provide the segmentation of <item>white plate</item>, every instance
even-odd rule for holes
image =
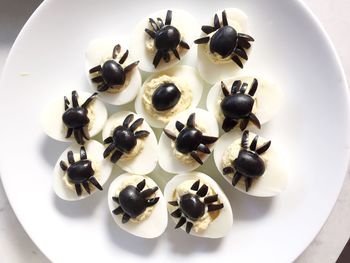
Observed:
[[[2,122],[0,133],[0,154],[2,178],[4,186],[14,210],[24,228],[39,247],[52,261],[59,262],[123,261],[128,262],[156,262],[169,259],[178,262],[219,262],[231,257],[237,262],[289,262],[295,259],[313,239],[327,218],[336,200],[344,178],[349,154],[349,107],[347,86],[343,72],[333,47],[319,23],[303,4],[297,0],[283,1],[276,0],[198,1],[151,1],[141,2],[136,6],[134,1],[61,1],[47,0],[34,14],[23,29],[10,53],[1,82],[1,94],[0,115]],[[262,129],[261,135],[283,144],[292,169],[288,189],[277,198],[254,198],[232,190],[213,166],[212,159],[200,170],[214,177],[229,197],[234,213],[234,226],[228,236],[221,240],[204,240],[188,236],[170,227],[163,236],[155,240],[146,240],[135,238],[116,227],[109,214],[106,199],[107,191],[100,192],[80,202],[65,202],[56,197],[52,189],[52,170],[56,161],[67,145],[52,140],[44,135],[40,128],[39,121],[40,112],[47,101],[64,92],[74,89],[90,90],[84,74],[84,52],[87,44],[91,39],[102,36],[128,34],[142,17],[159,9],[180,8],[190,11],[202,25],[217,9],[234,6],[247,12],[251,32],[255,39],[253,51],[245,69],[273,77],[286,95],[286,104],[278,116]],[[162,186],[170,176],[164,174],[154,180]],[[133,110],[131,104],[122,108]],[[114,112],[117,107],[109,107]],[[191,61],[191,55],[185,61]]]

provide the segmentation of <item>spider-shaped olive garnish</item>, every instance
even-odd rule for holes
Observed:
[[[89,72],[91,74],[98,73],[98,76],[93,77],[91,81],[98,84],[97,90],[100,92],[103,92],[121,85],[124,85],[126,78],[127,74],[130,72],[138,65],[139,61],[134,62],[124,68],[122,66],[129,54],[128,50],[125,52],[118,62],[115,60],[120,52],[121,51],[121,47],[119,44],[114,47],[112,54],[112,59],[105,61],[102,65],[98,65],[90,69]]]
[[[143,121],[143,117],[138,119],[129,127],[129,125],[132,121],[134,117],[134,114],[129,114],[124,120],[122,125],[117,126],[114,130],[112,135],[104,140],[104,144],[110,144],[103,153],[105,159],[107,157],[114,151],[110,159],[114,164],[118,161],[124,153],[129,153],[133,150],[137,143],[137,139],[141,139],[147,137],[150,131],[142,130],[134,132],[138,127],[142,125]]]
[[[231,92],[228,91],[227,87],[223,81],[221,82],[221,86],[224,97],[220,104],[221,110],[225,117],[222,125],[223,131],[227,132],[234,128],[240,120],[240,129],[243,131],[247,126],[250,120],[256,127],[260,128],[260,122],[256,116],[252,111],[255,102],[252,97],[255,93],[258,87],[258,83],[257,79],[254,79],[248,92],[248,94],[244,94],[249,84],[243,83],[239,80],[234,81],[231,88]]]
[[[170,201],[169,204],[179,208],[172,212],[171,215],[176,218],[180,218],[175,228],[179,228],[186,223],[186,232],[189,234],[193,226],[192,222],[187,221],[188,219],[194,222],[201,218],[207,211],[208,213],[222,209],[224,206],[222,203],[214,204],[213,203],[218,201],[218,194],[207,196],[209,187],[205,183],[199,188],[200,184],[200,180],[196,180],[193,184],[190,189],[197,192],[195,194],[189,193],[180,196],[179,200]]]
[[[177,104],[180,99],[181,95],[180,91],[174,83],[163,83],[155,90],[152,96],[152,104],[154,108],[158,111],[164,111],[168,110],[172,108]]]
[[[164,129],[164,133],[172,140],[175,141],[176,150],[184,154],[190,154],[191,157],[200,164],[204,164],[203,163],[198,154],[198,151],[207,154],[211,153],[210,149],[205,144],[211,144],[217,141],[217,137],[203,135],[203,133],[195,127],[195,113],[192,113],[188,118],[186,126],[182,123],[177,120],[175,125],[179,133],[177,137],[171,130]]]
[[[176,58],[180,61],[180,56],[177,49],[179,46],[186,49],[190,48],[188,44],[185,41],[181,40],[181,35],[178,29],[171,25],[172,15],[172,11],[168,10],[166,15],[165,24],[161,18],[157,18],[157,22],[153,19],[149,17],[149,22],[153,30],[153,31],[147,28],[146,27],[145,31],[154,41],[154,45],[157,51],[154,58],[153,63],[154,67],[156,68],[162,58],[167,64],[170,60],[170,56],[169,52],[172,51]]]
[[[81,146],[80,151],[80,160],[75,162],[74,157],[72,150],[67,152],[67,158],[70,165],[68,166],[64,161],[60,160],[60,166],[63,171],[67,173],[68,179],[70,183],[74,184],[77,196],[81,196],[82,192],[81,184],[89,195],[91,191],[90,189],[89,182],[93,185],[99,190],[103,190],[101,185],[98,182],[94,176],[95,172],[92,167],[91,161],[87,159],[86,151],[84,146]]]
[[[151,196],[158,190],[157,186],[143,190],[146,183],[145,179],[139,183],[135,186],[131,185],[126,186],[123,190],[121,190],[118,197],[112,197],[113,201],[120,205],[111,212],[116,215],[123,214],[122,219],[122,223],[127,223],[131,218],[135,218],[143,213],[146,209],[148,207],[155,205],[158,201],[160,197],[155,197],[150,199],[146,199]]]
[[[250,42],[255,40],[252,37],[246,34],[236,32],[236,29],[229,25],[228,22],[225,10],[222,13],[222,27],[217,14],[215,14],[214,19],[214,26],[210,26],[206,25],[202,26],[202,31],[208,35],[215,32],[212,36],[208,36],[200,38],[194,41],[197,44],[207,44],[210,40],[209,47],[211,53],[218,53],[223,59],[230,56],[232,60],[241,68],[243,68],[243,64],[240,58],[248,60],[248,57],[245,49],[249,49],[251,46]]]
[[[68,129],[67,131],[66,138],[69,138],[74,133],[75,140],[80,144],[84,144],[84,138],[89,141],[89,135],[87,129],[87,127],[90,121],[87,108],[94,98],[96,97],[97,93],[92,94],[81,106],[79,106],[78,99],[78,95],[76,91],[72,91],[72,108],[68,107],[70,103],[65,95],[64,100],[65,111],[62,116],[62,120]]]
[[[232,166],[224,167],[223,172],[224,175],[234,173],[232,181],[232,185],[234,186],[240,181],[241,177],[245,177],[245,184],[246,192],[248,192],[251,185],[253,179],[259,177],[263,175],[265,171],[265,164],[263,159],[259,156],[268,150],[271,144],[271,141],[269,141],[257,148],[257,142],[259,137],[257,134],[252,141],[248,150],[249,132],[247,130],[243,132],[241,142],[241,150],[240,150],[237,158],[232,161]]]

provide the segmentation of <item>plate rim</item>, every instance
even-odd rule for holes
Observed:
[[[335,46],[330,36],[319,19],[312,10],[305,2],[304,0],[292,0],[298,5],[300,9],[306,12],[309,17],[316,26],[332,54],[332,56],[335,60],[335,64],[340,74],[343,88],[344,88],[347,111],[347,124],[350,125],[350,93],[347,79],[343,65]],[[35,10],[24,24],[12,45],[6,59],[0,75],[0,88],[2,85],[3,81],[8,65],[8,61],[10,61],[13,53],[17,45],[21,40],[24,33],[31,24],[34,19],[41,13],[42,9],[46,8],[49,4],[56,0],[44,0]],[[6,180],[4,180],[2,159],[0,161],[0,179],[3,185],[3,188],[9,203],[19,223],[22,227],[24,231],[39,250],[49,261],[53,260],[42,248],[41,243],[32,235],[26,224],[24,219],[18,216],[17,209],[13,204],[13,198],[8,193]],[[350,149],[346,149],[346,158],[347,160],[344,171],[341,185],[337,191],[336,197],[332,205],[328,210],[328,215],[324,218],[320,228],[312,239],[308,242],[306,247],[299,249],[293,258],[293,262],[299,258],[315,239],[321,231],[325,224],[328,220],[338,200],[341,191],[343,187],[346,176],[350,169]],[[350,143],[350,136],[348,136],[347,143]]]

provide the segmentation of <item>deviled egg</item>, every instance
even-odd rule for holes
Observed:
[[[232,132],[227,133],[220,137],[215,147],[214,154],[215,165],[224,178],[237,189],[250,195],[264,197],[268,197],[277,195],[283,191],[286,187],[288,182],[288,171],[285,158],[283,158],[282,153],[276,149],[276,146],[266,139],[246,130],[242,135]]]
[[[112,164],[103,158],[104,146],[100,143],[91,139],[82,146],[74,143],[67,148],[62,154],[56,164],[54,170],[53,188],[56,195],[62,199],[69,201],[74,201],[83,199],[93,194],[98,190],[102,190],[103,186],[110,176],[112,169]]]
[[[166,203],[166,201],[162,193],[156,183],[150,178],[146,176],[126,174],[119,175],[110,185],[108,193],[108,201],[109,209],[116,224],[124,230],[136,236],[147,238],[154,238],[159,236],[164,232],[168,222]]]
[[[183,111],[195,108],[198,104],[201,98],[203,88],[202,85],[202,81],[196,69],[189,66],[177,66],[168,70],[152,74],[144,83],[138,96],[135,101],[135,109],[137,113],[145,117],[145,119],[152,127],[163,128],[174,116]]]
[[[175,228],[181,228],[189,234],[200,237],[213,238],[219,238],[223,237],[229,233],[232,227],[233,219],[231,207],[228,199],[222,190],[214,180],[204,173],[196,172],[192,172],[187,174],[182,174],[174,176],[165,186],[164,195],[168,202],[168,209],[171,216],[176,224]]]
[[[103,154],[104,157],[110,159],[111,163],[115,163],[122,169],[130,173],[137,174],[147,174],[153,171],[157,163],[157,140],[153,131],[149,125],[138,115],[132,112],[122,111],[114,114],[108,119],[102,133],[103,140],[107,147],[106,148]]]
[[[251,46],[251,42],[255,40],[248,34],[247,16],[240,10],[233,8],[227,8],[217,12],[211,20],[209,25],[205,25],[201,28],[203,32],[200,38],[195,40],[195,43],[198,44],[197,63],[198,69],[203,79],[212,84],[222,79],[235,75],[243,66],[246,60],[248,60],[248,51]]]
[[[130,44],[130,51],[140,60],[139,67],[142,71],[151,72],[165,70],[177,64],[188,52],[193,42],[193,37],[194,33],[197,29],[197,24],[193,16],[187,12],[182,10],[175,9],[171,10],[162,10],[149,15],[139,22],[132,34]]]
[[[205,110],[197,108],[192,110],[184,111],[173,118],[164,129],[159,141],[159,164],[165,172],[174,173],[179,173],[191,171],[195,169],[205,162],[211,152],[213,145],[218,140],[218,128],[216,120],[214,116]]]
[[[263,124],[267,122],[275,116],[279,110],[283,101],[283,95],[281,90],[272,82],[262,78],[257,78],[250,76],[239,76],[217,82],[210,90],[207,97],[207,109],[213,114],[214,114],[219,124],[226,133],[235,127],[240,127],[241,130],[245,130],[249,122],[259,128]]]
[[[100,101],[96,99],[96,93],[92,94],[81,91],[78,92],[74,90],[71,95],[62,96],[48,103],[41,115],[41,125],[45,133],[52,138],[61,141],[72,141],[76,140],[77,143],[82,144],[91,137],[92,137],[101,131],[107,119],[107,111],[105,105]]]
[[[120,45],[118,41],[107,38],[100,38],[92,41],[89,45],[86,51],[86,63],[88,78],[94,90],[100,92],[98,96],[104,101],[111,104],[118,105],[126,104],[134,99],[138,92],[142,82],[141,75],[137,66],[139,62],[130,55],[125,45]]]

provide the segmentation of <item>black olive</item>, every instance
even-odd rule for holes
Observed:
[[[155,43],[157,50],[169,50],[176,49],[180,42],[181,38],[180,32],[174,27],[169,25],[163,27],[158,31],[156,32]]]
[[[131,185],[129,185],[122,190],[119,195],[119,201],[120,205],[124,212],[130,216],[131,218],[135,218],[141,214],[145,211],[147,207],[145,198],[141,196],[140,191],[135,187]]]
[[[182,211],[186,216],[188,218],[194,221],[200,218],[204,215],[205,211],[205,204],[201,202],[197,195],[192,194],[188,193],[180,197],[180,207]]]
[[[137,138],[135,137],[133,132],[127,128],[122,126],[120,126],[116,128],[113,133],[113,140],[116,148],[120,150],[122,152],[127,153],[129,152],[136,146],[137,142]]]
[[[248,117],[252,110],[254,103],[254,99],[250,96],[245,94],[237,93],[232,95],[223,98],[223,99],[220,105],[223,113],[225,117],[231,118],[234,119],[239,119]]]
[[[202,140],[202,132],[194,128],[184,128],[179,134],[177,138],[175,143],[176,145],[176,149],[180,152],[184,154],[187,154],[197,149]]]
[[[78,107],[74,108],[70,108],[65,111],[62,116],[62,119],[65,125],[69,128],[75,129],[82,128],[89,123],[90,120],[89,119],[87,115],[88,112],[87,109],[81,107]]]
[[[264,162],[260,156],[256,153],[245,150],[241,150],[239,153],[238,157],[233,161],[233,165],[236,170],[237,171],[241,174],[247,177],[257,177],[262,175],[265,171],[265,166]]]
[[[69,180],[73,183],[77,184],[85,182],[91,177],[94,175],[94,170],[92,169],[92,165],[90,160],[81,160],[71,164],[68,168],[67,173]]]
[[[168,110],[174,107],[178,102],[181,96],[181,92],[180,91],[174,83],[163,83],[155,90],[152,96],[152,104],[154,108],[158,111],[163,111]]]
[[[229,26],[225,26],[216,31],[212,37],[211,36],[210,43],[210,50],[213,54],[215,52],[219,54],[224,58],[230,56],[235,48],[236,48],[238,36],[237,32],[233,27]]]
[[[125,73],[121,65],[119,65],[116,61],[112,60],[107,60],[102,66],[102,71],[101,69],[102,75],[102,77],[107,84],[112,85],[123,85],[125,82]]]

